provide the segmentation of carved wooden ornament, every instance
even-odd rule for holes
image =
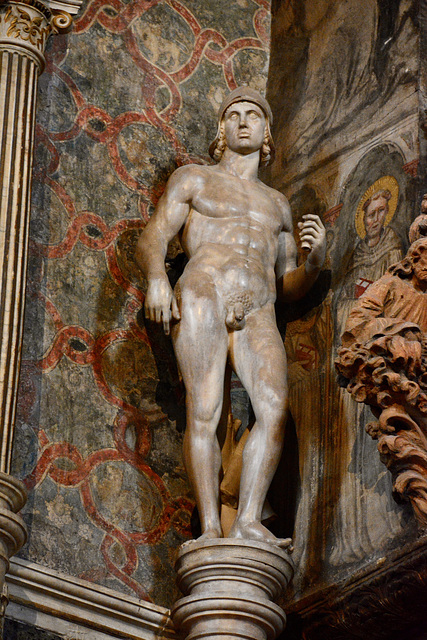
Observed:
[[[411,245],[404,259],[389,268],[386,274],[371,286],[358,301],[350,314],[335,365],[342,378],[342,383],[355,400],[370,406],[377,420],[366,425],[366,432],[377,440],[381,459],[392,474],[394,495],[397,501],[410,501],[419,522],[423,527],[427,526],[427,248],[427,238],[422,234],[425,215],[421,217],[418,232],[411,235],[417,238]]]

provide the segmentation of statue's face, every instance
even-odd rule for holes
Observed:
[[[253,103],[245,101],[232,104],[226,111],[223,117],[225,138],[229,149],[243,155],[247,155],[261,149],[264,141],[266,118],[261,108],[257,105]]]
[[[384,227],[384,223],[388,212],[388,201],[383,197],[379,197],[371,202],[367,208],[365,213],[364,222],[366,232],[366,236],[368,240],[379,238]]]
[[[413,266],[414,276],[420,285],[421,283],[423,290],[427,285],[427,239],[418,247],[419,256],[416,256],[412,258]]]

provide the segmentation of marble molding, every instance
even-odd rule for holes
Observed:
[[[288,551],[265,543],[232,539],[215,539],[201,542],[191,541],[181,546],[176,565],[178,586],[185,596],[178,600],[172,610],[172,619],[177,630],[184,633],[188,640],[206,639],[213,640],[240,638],[255,640],[274,640],[285,628],[286,616],[281,607],[276,603],[293,576],[293,564]]]
[[[107,640],[113,638],[124,638],[128,640],[172,640],[176,637],[168,609],[139,599],[128,594],[122,594],[111,589],[82,580],[20,558],[13,558],[6,579],[10,600],[7,612],[8,619],[51,632],[67,638],[78,638],[82,640]]]
[[[0,132],[0,186],[1,190],[0,209],[0,291],[1,306],[0,325],[0,448],[0,588],[2,592],[0,612],[2,619],[8,599],[5,584],[5,575],[9,567],[9,560],[25,543],[27,534],[24,522],[17,513],[26,503],[26,491],[23,484],[9,475],[21,354],[26,276],[35,113],[38,76],[44,68],[44,49],[49,35],[69,29],[73,20],[68,12],[54,14],[45,4],[36,0],[24,0],[20,2],[0,2],[0,118],[2,125]]]

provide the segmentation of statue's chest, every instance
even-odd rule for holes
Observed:
[[[242,180],[230,181],[230,185],[218,180],[218,182],[211,180],[193,199],[192,206],[203,216],[216,219],[233,218],[246,219],[250,223],[272,226],[280,224],[279,214],[276,210],[276,206],[273,200],[260,188],[252,183]]]

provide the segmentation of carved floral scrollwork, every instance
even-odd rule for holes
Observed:
[[[52,10],[46,5],[38,0],[20,0],[16,2],[6,2],[0,0],[0,50],[9,50],[18,51],[34,60],[39,68],[40,73],[45,67],[44,51],[50,34],[65,33],[71,29],[73,21],[72,16],[65,10]]]
[[[72,16],[68,12],[63,11],[63,12],[55,14],[52,19],[51,23],[52,29],[54,33],[62,33],[67,32],[71,28],[73,20]]]
[[[394,495],[397,501],[410,501],[418,521],[427,527],[427,377],[426,370],[427,362],[426,351],[427,343],[420,332],[415,332],[415,327],[401,328],[404,335],[392,336],[377,336],[363,345],[357,342],[349,348],[341,347],[336,364],[339,371],[347,382],[346,389],[356,401],[370,405],[379,420],[368,423],[365,428],[367,432],[373,439],[378,440],[378,449],[382,461],[392,473]]]
[[[392,473],[394,498],[398,501],[410,501],[417,519],[423,527],[427,527],[427,241],[424,214],[418,218],[411,227],[410,236],[412,243],[405,258],[400,262],[390,267],[386,274],[371,286],[359,300],[350,314],[336,362],[336,367],[341,376],[341,383],[357,402],[368,404],[377,420],[366,425],[366,431],[373,439],[378,440],[378,449],[382,461]]]
[[[50,25],[46,25],[46,21],[43,15],[33,17],[27,12],[15,5],[11,5],[7,8],[4,21],[10,23],[7,32],[7,36],[13,38],[19,38],[25,41],[29,41],[33,45],[43,50],[47,39],[51,31]]]

